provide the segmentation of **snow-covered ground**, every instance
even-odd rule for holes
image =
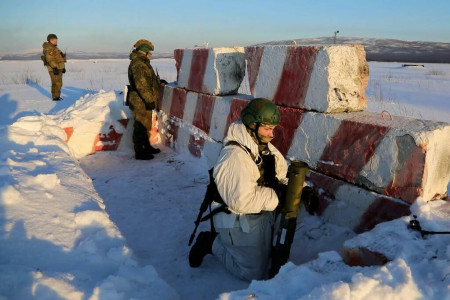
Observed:
[[[206,163],[185,153],[177,153],[165,148],[154,160],[145,162],[133,160],[129,133],[118,151],[98,153],[77,160],[64,141],[66,136],[60,124],[69,116],[83,120],[86,114],[103,116],[108,103],[121,101],[120,92],[126,83],[128,60],[73,60],[68,62],[62,93],[63,101],[55,103],[49,99],[50,79],[40,61],[0,61],[0,212],[0,299],[213,299],[219,297],[226,299],[258,298],[263,299],[450,299],[450,235],[421,236],[407,229],[408,217],[381,224],[369,232],[357,236],[347,229],[324,223],[319,217],[304,215],[300,218],[290,262],[280,270],[280,274],[271,281],[246,283],[233,277],[210,255],[200,269],[190,269],[187,263],[187,243],[207,181]],[[403,68],[401,63],[371,63],[369,85],[366,91],[371,111],[389,110],[393,114],[450,122],[450,64],[425,64],[425,68]],[[423,202],[419,199],[411,208],[426,230],[450,231],[450,204],[444,201]],[[386,254],[392,261],[384,266],[350,267],[344,264],[338,253],[343,243],[350,245],[362,245]],[[172,81],[177,78],[173,59],[162,59],[151,62],[165,80]],[[241,91],[248,92],[248,85],[243,85]]]

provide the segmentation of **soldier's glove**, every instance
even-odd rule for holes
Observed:
[[[160,83],[165,85],[169,83],[166,81],[167,80],[162,79],[160,79]]]
[[[148,103],[150,102],[145,102],[145,107],[147,111],[150,110],[152,110],[156,108],[156,102],[152,102]]]
[[[66,69],[64,67],[62,70],[63,75],[65,72],[66,74]]]
[[[57,68],[53,68],[53,73],[54,75],[58,75],[59,74],[59,70]]]
[[[288,185],[280,183],[278,183],[272,187],[275,191],[278,197],[279,202],[278,207],[280,207],[280,208],[284,206],[286,198],[286,196]]]
[[[304,203],[305,207],[305,208],[309,213],[311,215],[318,210],[319,206],[319,198],[317,194],[311,187],[307,186],[306,186],[302,189],[301,202],[302,203]]]

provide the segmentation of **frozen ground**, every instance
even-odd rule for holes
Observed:
[[[62,94],[64,101],[55,103],[49,100],[49,77],[40,61],[0,62],[0,152],[0,299],[131,299],[214,299],[238,299],[255,297],[268,299],[450,299],[450,241],[448,236],[431,236],[424,239],[406,229],[409,217],[382,224],[370,232],[357,236],[343,228],[324,223],[317,217],[303,216],[299,223],[290,263],[272,281],[246,283],[229,275],[212,256],[208,256],[200,269],[189,269],[187,262],[187,243],[207,181],[206,162],[165,148],[154,161],[138,162],[133,159],[129,134],[123,137],[128,141],[116,152],[99,153],[75,160],[64,142],[65,135],[59,125],[60,120],[79,98],[83,97],[83,112],[76,116],[83,120],[83,113],[102,114],[102,105],[112,100],[98,90],[120,91],[126,83],[127,60],[85,60],[69,61]],[[371,111],[388,110],[393,113],[450,122],[450,65],[425,64],[425,68],[402,68],[400,63],[380,63],[370,62],[371,75],[367,93]],[[383,267],[347,267],[337,254],[344,242],[373,248],[389,255],[392,261]],[[450,208],[446,201],[427,203],[419,200],[412,208],[424,228],[432,230],[450,230]],[[173,81],[176,77],[173,59],[153,60],[162,78]],[[120,101],[120,94],[116,92],[112,101]]]

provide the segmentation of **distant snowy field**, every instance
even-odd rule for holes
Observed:
[[[189,269],[187,262],[187,241],[208,180],[205,161],[166,149],[151,162],[134,161],[129,133],[123,137],[128,139],[117,152],[99,153],[76,160],[64,141],[65,135],[60,123],[69,117],[82,121],[86,116],[104,118],[106,106],[127,112],[122,105],[120,92],[127,83],[128,60],[70,60],[67,64],[61,102],[50,101],[50,79],[41,61],[0,61],[0,214],[0,299],[215,299],[243,299],[247,298],[272,299],[450,299],[450,239],[448,235],[429,236],[424,239],[407,229],[408,217],[381,224],[371,231],[357,236],[348,230],[322,222],[320,218],[305,215],[300,218],[291,257],[292,262],[283,267],[279,275],[271,281],[247,283],[234,278],[210,255],[200,269]],[[425,68],[402,67],[402,63],[370,62],[370,80],[366,92],[369,102],[369,110],[376,112],[387,110],[396,115],[450,122],[450,64],[425,64]],[[364,244],[384,250],[393,261],[381,267],[348,267],[342,261],[338,253],[344,242]],[[427,230],[450,231],[450,204],[443,201],[424,202],[419,199],[412,209]],[[174,59],[159,59],[151,62],[166,81],[176,81]],[[248,84],[242,84],[241,92],[248,93]]]

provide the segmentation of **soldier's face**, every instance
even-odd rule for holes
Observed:
[[[276,125],[269,125],[261,124],[258,129],[258,132],[257,132],[260,139],[263,143],[267,143],[271,141],[274,137],[274,131],[276,127]]]
[[[57,44],[57,39],[51,39],[50,42],[51,44],[56,46]]]
[[[149,59],[152,55],[152,52],[150,51],[148,52],[146,53],[148,54],[146,54]]]

